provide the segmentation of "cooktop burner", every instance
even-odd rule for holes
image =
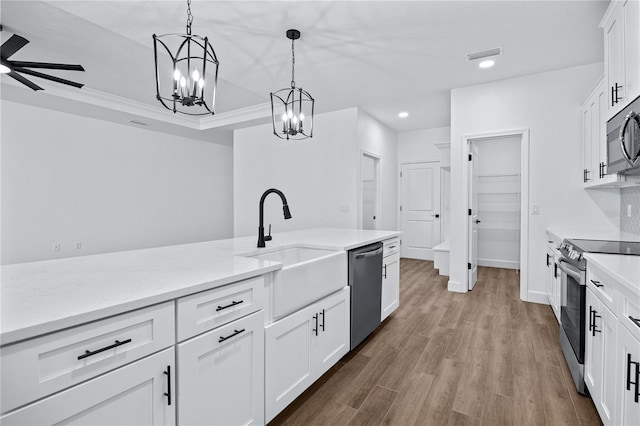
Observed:
[[[568,241],[576,251],[581,252],[614,254],[633,255],[640,256],[640,242],[624,241],[585,240],[583,239],[570,239]]]

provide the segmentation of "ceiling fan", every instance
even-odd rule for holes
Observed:
[[[67,70],[74,71],[85,71],[81,65],[73,65],[52,63],[17,61],[7,59],[30,42],[22,37],[14,34],[4,43],[0,47],[0,73],[6,74],[16,80],[35,91],[44,89],[26,78],[20,74],[24,74],[79,88],[83,88],[84,84],[82,84],[32,70],[33,69]],[[0,25],[0,31],[3,29]]]

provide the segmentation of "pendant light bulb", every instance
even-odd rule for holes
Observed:
[[[282,121],[287,121],[288,117],[286,113],[285,112],[282,116]]]
[[[287,115],[290,120],[293,116],[293,115],[292,111],[288,111],[287,114]]]
[[[185,87],[186,85],[186,79],[183,77],[181,77],[180,80],[180,85],[181,87]]]
[[[198,70],[196,70],[198,69],[194,70],[193,75],[192,73],[194,82],[196,82],[200,80],[200,76]]]
[[[292,118],[292,121],[294,124],[298,122],[298,117],[294,115]]]
[[[301,112],[299,115],[300,122],[301,121],[305,120],[304,119],[304,113]]]
[[[204,87],[205,82],[203,78],[200,78],[200,80],[198,82],[200,88]]]
[[[174,74],[174,79],[179,82],[181,77],[181,74],[179,70],[177,69],[175,69]]]

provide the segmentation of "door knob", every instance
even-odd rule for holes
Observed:
[[[481,223],[481,221],[479,220],[475,220],[476,225],[477,224]]]
[[[441,216],[439,214],[435,214],[431,216],[434,216],[432,217],[438,218]]]

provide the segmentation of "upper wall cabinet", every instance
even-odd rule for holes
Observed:
[[[604,76],[598,82],[589,94],[582,106],[583,164],[582,176],[581,177],[585,188],[598,187],[598,188],[624,186],[627,184],[625,176],[614,174],[611,175],[607,174],[607,152],[606,131],[607,97]]]
[[[640,95],[640,2],[636,0],[613,0],[610,5],[600,25],[604,32],[605,81],[607,113],[604,121],[608,120],[636,97]]]

